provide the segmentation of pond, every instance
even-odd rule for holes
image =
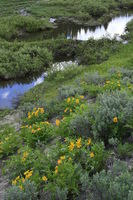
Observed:
[[[42,83],[47,75],[47,73],[44,73],[39,76],[40,77],[32,78],[27,78],[16,81],[0,81],[0,109],[9,108],[14,108],[18,105],[19,99],[23,94],[29,90],[37,85]],[[69,61],[67,62],[54,63],[52,68],[51,70],[53,71],[58,70],[63,70],[65,67],[70,66],[73,64],[76,64],[76,62]]]
[[[127,22],[128,23],[132,18],[133,20],[133,14],[123,14],[123,15],[115,17],[107,24],[99,26],[94,26],[94,27],[79,25],[71,22],[67,22],[63,21],[57,23],[55,28],[54,29],[43,32],[41,32],[30,34],[23,35],[20,39],[27,40],[25,41],[39,40],[55,38],[59,36],[59,35],[63,35],[68,39],[80,40],[85,41],[91,38],[98,39],[105,37],[113,38],[114,37],[117,35],[121,35],[124,34]],[[51,18],[50,22],[55,23],[55,20]]]

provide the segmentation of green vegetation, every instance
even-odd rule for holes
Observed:
[[[10,17],[2,17],[0,20],[0,28],[1,26],[0,33],[0,37],[7,40],[14,39],[22,35],[27,32],[28,33],[33,33],[39,31],[45,30],[49,28],[52,28],[52,24],[49,23],[48,19],[37,19],[31,16],[25,16],[27,17],[21,16],[12,16]]]
[[[77,0],[78,1],[72,0],[55,0],[47,1],[39,0],[41,1],[32,0],[28,1],[24,0],[22,1],[14,0],[8,1],[10,0],[1,0],[0,7],[0,12],[1,12],[3,16],[8,16],[12,14],[17,15],[15,14],[21,13],[22,8],[26,13],[27,14],[32,14],[33,16],[40,17],[44,17],[48,18],[53,17],[59,18],[57,17],[72,17],[76,19],[78,19],[82,21],[90,21],[92,25],[95,24],[100,24],[104,22],[109,20],[111,16],[115,13],[119,13],[121,9],[122,10],[132,10],[133,6],[133,4],[132,0],[123,0],[119,1],[113,0],[96,0],[98,1],[90,0],[81,0],[83,1]]]
[[[2,28],[0,31],[0,79],[12,79],[35,74],[47,69],[47,75],[44,82],[36,86],[26,93],[21,98],[19,105],[16,112],[23,112],[20,126],[17,130],[1,123],[0,132],[0,155],[3,175],[7,177],[9,181],[9,186],[6,190],[4,200],[39,200],[43,199],[56,200],[56,199],[63,200],[87,199],[94,200],[133,200],[133,194],[133,90],[133,21],[128,23],[127,28],[130,32],[125,36],[130,42],[125,45],[115,40],[105,39],[101,39],[96,41],[92,39],[84,42],[64,39],[61,35],[55,39],[28,42],[11,40],[19,36],[20,33],[25,34],[47,29],[51,27],[48,20],[51,17],[65,17],[74,18],[71,20],[90,21],[94,25],[109,19],[111,15],[118,13],[123,10],[128,10],[133,8],[133,4],[132,0],[123,0],[119,1],[111,0],[102,0],[94,1],[90,0],[76,1],[63,0],[39,1],[32,0],[28,1],[8,0],[1,0],[0,4],[0,8],[2,16],[0,22]],[[71,59],[78,59],[79,65],[74,64],[62,70],[51,70],[52,63],[61,59],[68,60]],[[14,110],[5,110],[0,112],[0,119],[11,112]],[[26,12],[26,16],[20,16],[19,12]],[[8,8],[4,9],[5,3]]]
[[[26,44],[26,43],[22,45],[21,44],[17,44],[11,45],[13,44],[4,43],[0,50],[0,61],[1,59],[0,68],[0,78],[9,79],[14,78],[23,77],[28,74],[33,74],[36,72],[40,72],[40,70],[42,71],[48,67],[52,62],[52,53],[45,48],[42,49],[35,45],[32,47]]]
[[[79,63],[83,64],[87,64],[100,63],[108,59],[110,55],[118,51],[120,44],[116,40],[102,39],[98,41],[93,40],[93,39],[86,42],[77,42],[72,40],[68,40],[61,38],[63,39],[48,40],[41,42],[1,42],[0,53],[0,78],[7,79],[21,77],[23,77],[28,74],[33,74],[36,72],[44,71],[45,70],[52,65],[52,61],[60,60],[60,58],[71,59],[75,58],[79,60]]]

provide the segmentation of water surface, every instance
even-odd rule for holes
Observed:
[[[0,109],[9,108],[15,108],[18,104],[19,98],[26,92],[37,85],[42,83],[47,75],[46,71],[45,73],[41,74],[39,77],[35,78],[25,78],[18,81],[19,80],[13,81],[0,81]],[[71,64],[76,64],[76,62],[69,61],[67,62],[63,61],[65,62],[55,63],[54,62],[52,69],[51,67],[51,71],[58,71],[62,70],[67,67],[73,65]]]
[[[85,41],[91,38],[98,39],[106,37],[113,38],[117,35],[117,38],[119,39],[118,35],[119,36],[120,36],[125,33],[126,24],[132,19],[133,19],[133,14],[123,14],[123,15],[115,17],[107,24],[99,26],[95,26],[93,27],[80,25],[68,22],[61,22],[56,24],[56,28],[54,28],[54,29],[36,33],[31,34],[27,34],[25,35],[21,38],[20,39],[32,41],[33,40],[40,40],[47,39],[56,38],[61,35],[64,35],[67,39],[80,40]],[[55,21],[52,17],[50,21],[53,23],[55,23]]]

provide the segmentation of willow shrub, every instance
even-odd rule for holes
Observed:
[[[48,67],[49,67],[52,62],[52,53],[45,48],[41,48],[37,46],[36,45],[32,46],[28,44],[24,44],[24,45],[18,47],[6,46],[8,47],[2,46],[0,49],[0,77],[3,78],[7,79],[11,78],[22,77],[28,74],[32,75],[33,73],[42,71]],[[12,53],[11,51],[12,48]]]
[[[0,20],[0,27],[1,25],[0,33],[0,37],[4,38],[5,39],[9,40],[13,38],[17,37],[21,34],[25,34],[23,33],[28,32],[30,33],[39,31],[43,30],[47,28],[51,28],[53,26],[49,23],[48,19],[36,19],[35,17],[29,16],[21,16],[17,15],[19,16],[2,17]]]

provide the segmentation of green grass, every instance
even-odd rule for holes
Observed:
[[[2,16],[6,16],[15,15],[19,13],[21,9],[24,9],[30,14],[37,17],[49,17],[47,18],[54,17],[73,17],[82,20],[88,20],[92,21],[95,19],[97,22],[99,24],[107,20],[107,17],[109,19],[111,13],[114,13],[114,11],[118,11],[118,9],[124,10],[133,8],[133,4],[132,0],[121,0],[120,2],[115,0],[81,0],[83,1],[77,0],[78,1],[72,0],[52,0],[48,1],[44,0],[36,1],[38,0],[30,0],[28,1],[24,0],[20,1],[16,0],[1,0],[0,5],[0,12]]]

